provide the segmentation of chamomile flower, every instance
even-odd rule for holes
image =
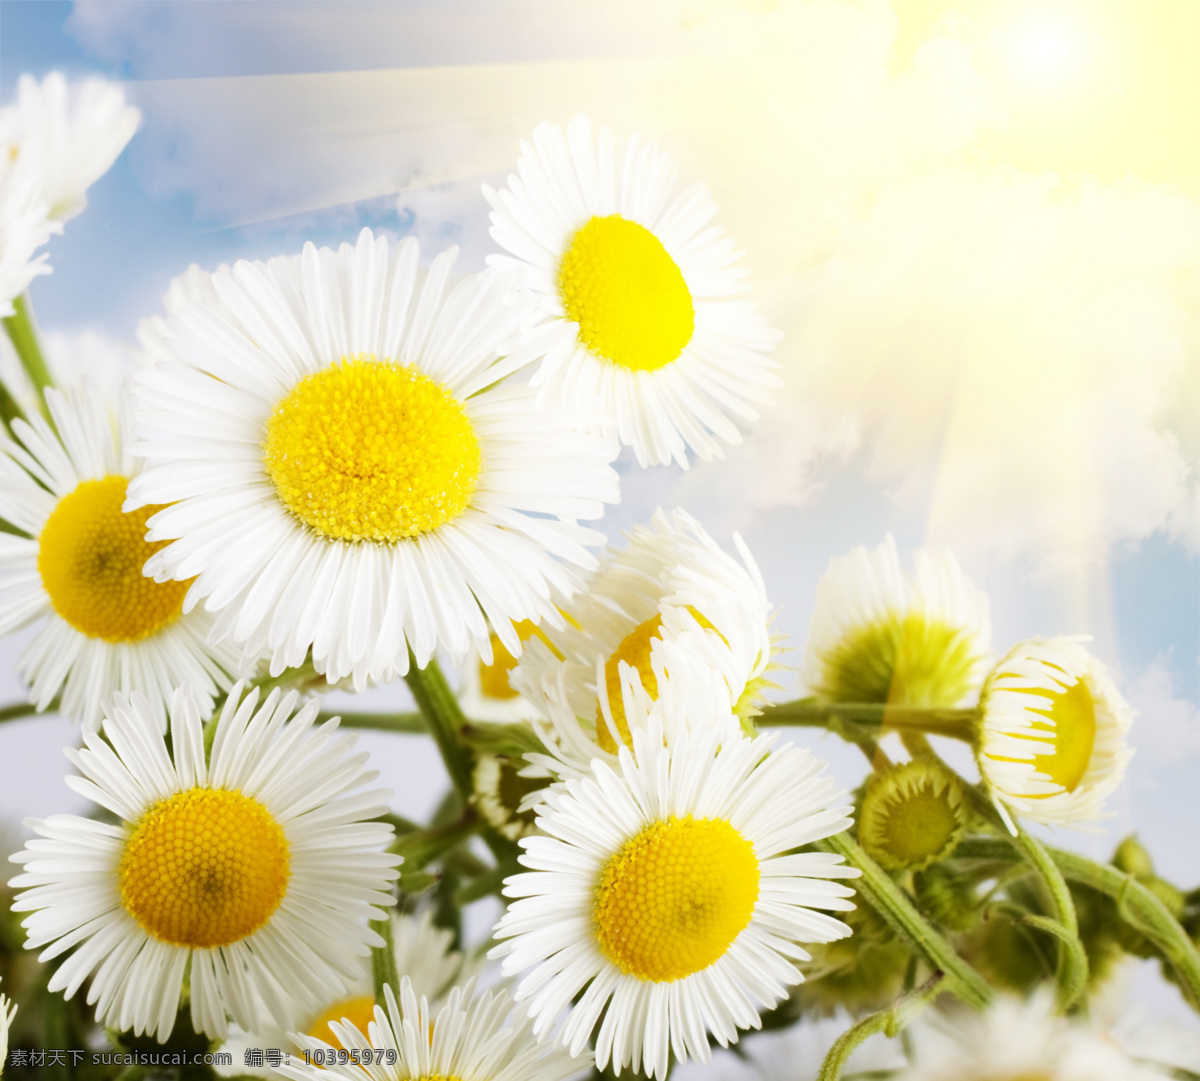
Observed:
[[[688,448],[705,460],[721,454],[721,443],[739,444],[741,437],[733,417],[751,421],[758,417],[751,403],[767,401],[779,382],[768,354],[779,338],[748,300],[733,298],[749,290],[734,242],[709,223],[718,211],[705,186],[697,182],[672,199],[676,168],[667,153],[634,135],[620,154],[607,128],[593,136],[587,117],[578,116],[564,129],[544,122],[536,130],[505,190],[482,189],[492,208],[491,237],[510,254],[490,257],[490,265],[522,269],[526,287],[536,294],[545,321],[525,345],[544,358],[533,380],[550,399],[575,407],[603,406],[610,431],[632,448],[641,464],[688,463]]]
[[[814,909],[852,910],[851,890],[830,880],[858,875],[832,854],[793,851],[850,825],[833,779],[820,776],[825,764],[791,744],[772,752],[773,735],[719,742],[716,732],[686,734],[665,747],[660,733],[639,729],[633,735],[634,751],[621,747],[616,769],[596,759],[588,776],[562,782],[549,789],[537,813],[543,836],[525,837],[520,862],[530,870],[507,879],[505,893],[513,901],[495,929],[506,976],[530,970],[517,988],[517,1001],[528,1001],[536,1035],[545,1036],[569,1007],[557,1038],[576,1055],[595,1031],[596,1064],[664,1077],[670,1049],[677,1061],[709,1057],[709,1033],[723,1047],[738,1039],[738,1030],[759,1026],[759,1008],[772,1006],[803,978],[796,962],[811,959],[798,943],[830,941],[850,934],[845,924]]]
[[[309,1065],[293,1059],[278,1070],[295,1081],[327,1081],[331,1078],[352,1081],[429,1081],[433,1078],[458,1081],[563,1081],[589,1067],[591,1057],[571,1058],[559,1049],[540,1043],[531,1035],[529,1019],[513,1015],[507,992],[476,993],[474,979],[450,992],[444,1005],[435,1012],[424,995],[418,1000],[412,981],[401,978],[398,1003],[392,987],[385,986],[385,1004],[377,1005],[366,1029],[351,1022],[329,1024],[343,1050],[374,1050],[371,1065],[333,1062]],[[325,1057],[331,1044],[308,1037],[300,1038],[315,1060]]]
[[[40,186],[41,173],[32,154],[10,159],[0,148],[0,318],[14,315],[13,301],[25,291],[34,277],[51,272],[45,254],[35,257],[36,250],[62,229],[61,224],[49,219],[49,207]]]
[[[959,1010],[947,1021],[922,1024],[913,1031],[917,1038],[917,1061],[896,1075],[897,1081],[1153,1081],[1171,1074],[1147,1068],[1131,1059],[1114,1041],[1081,1022],[1056,1015],[1052,995],[1044,991],[1026,1001],[1002,997],[981,1016]]]
[[[488,622],[512,654],[520,651],[514,620],[559,620],[553,598],[569,595],[579,583],[570,565],[590,569],[596,561],[585,547],[602,539],[576,519],[597,517],[618,492],[604,441],[585,433],[560,411],[541,410],[527,385],[502,381],[516,362],[500,361],[528,312],[504,276],[490,272],[451,282],[455,249],[443,253],[422,273],[415,239],[395,245],[364,230],[355,244],[259,263],[241,262],[212,276],[216,305],[197,298],[172,320],[168,342],[176,362],[161,362],[136,378],[146,472],[131,486],[129,507],[170,502],[151,522],[150,537],[170,541],[146,568],[158,581],[194,578],[186,601],[220,613],[214,633],[270,655],[272,673],[311,660],[332,682],[350,676],[356,687],[407,672],[410,649],[423,667],[440,643],[459,664],[474,649],[489,659]]]
[[[371,820],[386,811],[386,790],[363,788],[378,775],[364,768],[368,755],[353,753],[354,738],[335,739],[336,720],[313,728],[319,705],[311,701],[289,721],[299,695],[274,691],[260,704],[257,689],[244,696],[234,687],[217,722],[210,755],[205,752],[204,726],[190,694],[179,692],[171,706],[169,753],[157,718],[142,695],[118,696],[101,734],[84,732],[84,749],[65,752],[82,776],[67,778],[72,789],[118,816],[119,825],[66,814],[28,822],[37,835],[12,859],[26,866],[10,885],[21,890],[12,910],[26,913],[27,948],[40,949],[43,962],[70,952],[51,977],[49,987],[70,997],[89,980],[88,1001],[102,1024],[166,1040],[174,1027],[186,971],[189,975],[191,1021],[195,1031],[225,1038],[228,1013],[243,1030],[254,1031],[268,1018],[284,1029],[360,977],[360,957],[382,941],[367,925],[394,901],[389,889],[400,858],[387,852],[392,827]]]
[[[123,512],[128,484],[140,470],[125,450],[125,438],[103,405],[100,393],[85,381],[70,396],[49,388],[44,397],[54,428],[37,414],[13,421],[14,440],[0,444],[0,516],[29,535],[0,535],[0,635],[37,620],[45,621],[16,665],[39,709],[45,709],[61,693],[61,712],[94,728],[108,699],[116,692],[142,692],[163,728],[173,689],[187,685],[197,695],[204,715],[211,713],[214,696],[229,687],[240,658],[239,650],[207,642],[213,619],[202,611],[182,613],[186,582],[155,583],[141,569],[161,544],[146,540],[146,518],[158,508]]]
[[[17,102],[0,111],[0,157],[18,158],[27,155],[37,162],[39,188],[51,220],[66,221],[81,212],[86,205],[86,189],[106,173],[132,137],[140,121],[140,111],[126,104],[122,89],[104,80],[92,79],[70,88],[61,73],[52,72],[39,82],[28,74],[19,78]]]
[[[980,771],[1001,811],[1039,822],[1065,825],[1087,823],[1101,817],[1103,801],[1119,786],[1133,752],[1125,741],[1135,713],[1116,688],[1103,665],[1080,645],[1087,637],[1034,638],[1017,645],[992,671],[983,689],[976,750]]]
[[[990,623],[988,597],[964,576],[951,552],[920,551],[914,556],[915,574],[909,576],[902,568],[894,540],[890,534],[874,552],[859,546],[845,556],[834,558],[819,583],[800,678],[812,693],[827,701],[950,708],[973,699],[985,677],[990,653]]]
[[[595,753],[615,754],[619,745],[632,746],[622,683],[627,678],[637,682],[651,700],[658,698],[666,654],[656,667],[655,657],[671,643],[682,640],[702,662],[694,677],[703,682],[712,702],[701,715],[754,715],[771,655],[770,612],[762,578],[744,542],[734,537],[740,560],[723,551],[691,516],[678,509],[668,515],[659,509],[650,526],[635,525],[624,549],[610,551],[578,600],[564,608],[567,626],[561,630],[547,629],[540,640],[530,640],[512,677],[515,684],[550,724],[541,726],[552,754],[574,760],[581,769]]]
[[[478,963],[452,948],[453,932],[433,925],[432,910],[427,908],[417,915],[393,914],[391,920],[396,972],[411,983],[416,994],[428,999],[436,1009],[444,1002],[455,984],[473,978],[479,967]],[[374,1017],[375,1004],[370,956],[356,959],[358,974],[344,992],[331,996],[317,1006],[294,1010],[300,1034],[329,1043],[335,1039],[330,1023],[346,1020],[364,1034]],[[253,1034],[236,1031],[223,1048],[233,1059],[232,1065],[221,1072],[234,1076],[250,1073],[265,1076],[278,1076],[270,1066],[247,1068],[245,1051],[250,1048],[277,1048],[293,1055],[303,1055],[304,1046],[292,1039],[287,1030],[268,1023]]]

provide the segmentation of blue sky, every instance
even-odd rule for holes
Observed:
[[[405,67],[427,82],[482,64],[510,64],[516,80],[526,62],[572,61],[582,72],[593,59],[616,53],[652,63],[674,40],[671,26],[637,37],[597,18],[554,16],[554,5],[417,2],[403,5],[337,4],[338,34],[320,32],[334,8],[324,4],[94,4],[73,17],[73,5],[57,0],[3,0],[0,4],[0,97],[10,100],[20,72],[97,73],[125,81],[147,114],[145,127],[108,175],[90,189],[90,207],[49,247],[54,273],[35,282],[31,293],[43,327],[61,331],[98,330],[117,340],[130,340],[139,318],[156,313],[170,279],[195,261],[203,266],[294,251],[306,240],[325,245],[351,239],[362,224],[396,233],[414,232],[435,248],[461,242],[467,266],[479,266],[490,247],[480,181],[499,185],[518,148],[511,138],[511,160],[481,152],[460,176],[355,199],[276,216],[269,211],[273,180],[285,183],[286,199],[300,198],[294,175],[258,176],[252,132],[237,111],[214,113],[212,102],[253,102],[283,84],[246,77],[308,74],[314,81],[295,84],[308,94],[334,73]],[[1011,551],[965,547],[962,562],[992,596],[998,648],[1031,634],[1095,633],[1097,651],[1120,669],[1123,686],[1140,686],[1146,739],[1121,822],[1161,831],[1191,804],[1200,742],[1200,562],[1183,527],[1158,521],[1140,505],[1126,513],[1116,495],[1106,512],[1108,545],[1091,565],[1039,564],[1045,534],[1018,535]],[[880,422],[877,435],[794,444],[780,429],[838,425],[829,402],[807,421],[768,421],[729,462],[641,473],[626,466],[624,502],[604,524],[611,537],[661,504],[683,501],[723,541],[738,528],[755,552],[793,647],[802,643],[817,579],[830,558],[857,544],[875,545],[891,529],[905,552],[926,543],[936,516],[936,470],[922,480],[923,458],[906,459],[912,439],[887,441],[894,426]],[[793,338],[821,320],[819,278],[809,277],[797,300],[785,297],[796,270],[766,254],[763,294],[773,314],[800,311]],[[301,173],[312,148],[285,132],[262,152],[283,173]],[[774,482],[791,468],[791,454],[803,460],[802,494],[780,495]],[[387,153],[410,139],[428,159],[433,145],[413,126],[387,134]],[[379,154],[347,143],[347,173],[378,168]],[[1180,873],[1200,865],[1200,840],[1169,856]],[[743,209],[737,235],[766,236]],[[676,148],[687,162],[704,160],[682,134]],[[354,190],[332,175],[320,192]],[[846,334],[854,312],[821,334]],[[851,267],[863,253],[848,245],[840,258]],[[736,214],[735,170],[724,181]],[[538,117],[521,116],[513,131],[529,131]],[[1182,446],[1190,454],[1195,433],[1182,432]],[[544,95],[551,116],[565,106]],[[519,25],[494,13],[520,11]],[[757,503],[744,494],[750,489],[768,491]],[[1022,504],[1011,511],[1014,524],[1028,511]],[[387,187],[385,168],[370,179]],[[232,148],[221,157],[224,132]]]

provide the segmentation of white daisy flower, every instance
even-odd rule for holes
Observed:
[[[39,834],[12,858],[26,869],[9,884],[22,890],[12,910],[26,913],[27,944],[44,962],[72,950],[51,978],[49,987],[70,997],[89,979],[88,1001],[102,1024],[166,1040],[175,1024],[185,972],[189,973],[191,1021],[195,1031],[225,1039],[228,1013],[241,1028],[253,1032],[270,1016],[279,1027],[294,1028],[301,1006],[312,1007],[347,988],[360,975],[358,958],[383,941],[367,927],[394,900],[388,891],[400,858],[385,850],[393,834],[388,824],[368,821],[387,811],[387,790],[363,790],[377,776],[350,736],[335,740],[336,720],[313,728],[319,705],[311,701],[288,723],[299,694],[273,691],[260,706],[256,688],[242,698],[240,685],[229,692],[206,760],[204,727],[192,697],[181,690],[171,705],[169,753],[155,715],[142,695],[118,696],[101,734],[84,732],[85,749],[65,751],[82,776],[67,778],[70,788],[119,816],[117,826],[69,814],[26,822]]]
[[[329,1044],[309,1037],[300,1037],[313,1062],[306,1064],[292,1060],[278,1070],[295,1081],[327,1081],[331,1078],[352,1081],[430,1081],[434,1078],[457,1081],[563,1081],[589,1067],[591,1057],[573,1058],[534,1039],[528,1019],[513,1015],[506,991],[476,994],[474,980],[453,989],[436,1015],[424,995],[418,1001],[412,982],[406,977],[401,979],[399,1004],[391,987],[385,987],[386,1008],[377,1004],[367,1032],[352,1023],[334,1023],[329,1026],[345,1051],[360,1051],[369,1047],[375,1053],[369,1066],[361,1053],[362,1065],[341,1061]]]
[[[364,230],[355,244],[259,263],[241,262],[211,279],[221,304],[191,303],[172,321],[170,345],[175,358],[135,377],[147,471],[131,485],[129,506],[171,503],[152,518],[150,537],[171,541],[146,567],[158,580],[195,578],[185,601],[221,613],[214,633],[270,655],[273,674],[311,659],[332,682],[350,676],[357,687],[407,672],[409,649],[423,667],[440,643],[458,664],[475,648],[488,658],[488,621],[512,654],[521,651],[513,620],[559,618],[552,599],[573,593],[578,578],[565,563],[589,569],[596,562],[585,547],[602,539],[575,519],[598,517],[617,496],[617,478],[602,439],[582,433],[564,413],[539,408],[528,386],[501,381],[517,362],[499,361],[527,313],[503,276],[487,273],[450,282],[456,250],[444,253],[422,274],[415,239],[394,246]]]
[[[1170,1074],[1147,1068],[1128,1057],[1115,1041],[1075,1020],[1055,1015],[1052,993],[1043,991],[1025,1002],[1012,998],[1001,998],[981,1016],[964,1010],[918,1025],[913,1031],[918,1052],[915,1063],[895,1075],[897,1081],[1154,1081]]]
[[[25,292],[33,278],[51,271],[46,254],[35,257],[36,250],[48,241],[51,236],[62,231],[61,224],[49,219],[49,207],[41,186],[41,171],[34,156],[30,154],[11,158],[0,149],[0,319],[14,314],[13,300]]]
[[[650,526],[638,525],[629,532],[625,549],[611,549],[577,601],[563,609],[568,626],[560,631],[547,628],[541,641],[530,640],[511,679],[551,725],[540,727],[550,752],[586,771],[588,759],[600,752],[614,755],[619,745],[632,746],[622,684],[628,677],[654,701],[659,695],[666,652],[656,664],[656,656],[670,644],[682,641],[703,663],[690,669],[711,703],[693,716],[754,715],[771,654],[770,613],[762,578],[741,537],[733,536],[740,560],[724,552],[691,516],[678,509],[668,515],[659,509]]]
[[[988,596],[969,581],[950,552],[919,551],[914,555],[915,573],[910,576],[902,569],[894,538],[890,534],[875,551],[858,546],[845,556],[834,558],[819,582],[800,677],[810,692],[827,701],[951,708],[974,700],[985,677],[991,653]]]
[[[207,643],[213,619],[205,612],[182,613],[187,583],[157,583],[142,574],[144,564],[162,544],[146,540],[146,520],[157,508],[123,512],[128,484],[140,469],[125,451],[125,441],[96,388],[85,382],[69,396],[50,388],[44,398],[54,428],[36,413],[12,423],[16,440],[0,442],[0,516],[29,535],[0,534],[0,634],[7,634],[37,619],[45,621],[16,666],[39,710],[46,709],[61,692],[61,712],[93,728],[114,692],[141,692],[164,728],[168,703],[175,688],[188,685],[197,696],[204,716],[211,714],[214,696],[229,688],[240,658],[237,650]]]
[[[453,932],[433,925],[431,908],[416,915],[392,914],[393,946],[397,973],[410,981],[416,994],[429,999],[435,1009],[442,1004],[455,983],[472,979],[481,965],[452,948]],[[346,1020],[364,1034],[374,1018],[375,1005],[371,958],[355,958],[359,973],[342,994],[327,997],[318,1008],[296,1009],[294,1013],[301,1034],[330,1043],[334,1038],[330,1024]],[[245,1075],[278,1076],[273,1068],[246,1066],[246,1049],[276,1048],[295,1056],[302,1056],[305,1047],[291,1038],[287,1030],[268,1022],[255,1035],[236,1030],[222,1049],[230,1053],[233,1063],[217,1071],[229,1076]]]
[[[141,113],[125,103],[123,90],[108,82],[94,78],[70,88],[61,73],[53,72],[39,82],[30,75],[20,76],[17,102],[0,111],[0,157],[18,158],[29,154],[38,164],[39,187],[51,220],[66,221],[81,212],[86,205],[86,189],[106,173],[137,130]]]
[[[1088,637],[1033,638],[1017,645],[992,671],[982,691],[976,753],[982,775],[1003,815],[1006,809],[1023,818],[1048,824],[1067,825],[1091,822],[1102,816],[1102,802],[1117,788],[1134,753],[1125,740],[1135,714],[1115,686],[1103,665],[1080,645]]]
[[[758,415],[751,403],[767,401],[780,382],[768,353],[779,339],[750,301],[729,299],[749,290],[735,243],[710,223],[718,210],[704,185],[697,182],[672,199],[676,168],[666,152],[634,135],[620,154],[607,128],[593,136],[587,117],[577,116],[566,129],[543,122],[536,130],[505,190],[482,189],[492,207],[491,236],[510,255],[489,257],[489,265],[522,269],[526,286],[538,297],[545,322],[525,346],[544,358],[533,381],[548,397],[573,407],[602,407],[619,442],[633,447],[640,464],[688,463],[688,447],[705,460],[722,454],[721,442],[736,444],[742,440],[734,417],[753,422]]]
[[[528,1000],[536,1035],[545,1036],[564,1010],[571,1009],[557,1037],[574,1055],[583,1050],[596,1027],[596,1063],[664,1077],[670,1050],[678,1061],[709,1058],[709,1032],[723,1047],[738,1039],[738,1029],[759,1027],[759,1009],[772,1006],[803,978],[796,962],[811,959],[797,942],[829,942],[851,933],[844,923],[812,909],[852,910],[851,889],[827,880],[858,875],[837,856],[795,849],[848,827],[847,806],[834,805],[844,796],[808,751],[789,744],[772,753],[773,735],[727,741],[719,747],[716,733],[685,735],[666,748],[660,734],[639,730],[633,736],[636,754],[622,746],[616,770],[596,759],[589,776],[559,783],[548,791],[537,817],[544,835],[523,839],[521,862],[532,871],[506,879],[505,895],[514,899],[493,933],[503,941],[490,955],[504,957],[505,976],[532,969],[517,988],[517,1001]]]

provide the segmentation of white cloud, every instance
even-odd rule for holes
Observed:
[[[1169,655],[1160,655],[1125,688],[1128,700],[1140,712],[1130,737],[1140,756],[1147,756],[1153,766],[1180,765],[1200,757],[1200,705],[1177,696]]]
[[[185,14],[138,20],[114,4],[79,7],[79,34],[136,58],[148,72],[195,39],[190,70],[247,70],[248,59],[220,68],[218,40],[235,41],[234,53],[275,28],[274,74],[131,83],[149,121],[134,155],[152,193],[190,192],[200,214],[224,222],[247,222],[441,185],[417,228],[426,236],[483,228],[477,178],[512,168],[519,140],[542,118],[564,120],[581,107],[620,130],[637,127],[664,140],[680,161],[681,177],[706,176],[723,206],[722,220],[748,251],[762,302],[787,335],[780,355],[788,382],[777,406],[724,466],[708,467],[680,483],[682,498],[721,492],[729,520],[740,521],[767,507],[810,503],[834,467],[854,456],[903,516],[928,519],[928,542],[956,547],[976,567],[1014,561],[1051,573],[1097,564],[1112,550],[1162,530],[1195,546],[1200,529],[1194,461],[1200,460],[1200,371],[1196,282],[1200,252],[1200,212],[1195,201],[1148,186],[1068,183],[979,164],[981,140],[1005,118],[1006,96],[963,28],[926,41],[905,71],[892,70],[897,21],[885,3],[784,2],[769,10],[699,1],[641,6],[503,2],[493,6],[521,19],[522,33],[498,33],[495,19],[470,20],[471,5],[305,6],[303,18],[281,19],[264,5],[181,5]],[[317,63],[378,56],[367,41],[394,41],[397,68],[311,71]],[[579,43],[603,41],[606,58]]]

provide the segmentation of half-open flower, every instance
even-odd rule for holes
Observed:
[[[989,675],[981,699],[977,747],[978,766],[1000,810],[1043,823],[1068,825],[1091,822],[1101,817],[1103,801],[1119,786],[1133,752],[1125,740],[1135,714],[1100,662],[1081,645],[1087,637],[1034,638],[1016,645]]]

